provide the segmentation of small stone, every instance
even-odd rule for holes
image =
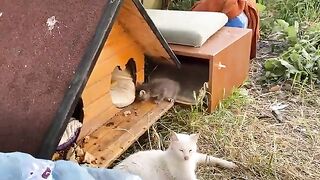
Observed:
[[[131,111],[129,110],[125,111],[123,113],[126,118],[127,116],[131,115]]]
[[[77,158],[76,160],[76,155],[75,150],[72,146],[67,153],[66,158],[68,160],[78,163]]]
[[[55,161],[61,159],[61,157],[59,153],[55,152],[52,157],[52,160]]]
[[[68,151],[66,155],[66,159],[69,160],[71,156],[75,153],[75,150],[72,146]]]
[[[85,154],[84,150],[82,149],[78,146],[77,146],[75,150],[76,151],[76,155],[79,156],[84,156]]]
[[[90,164],[96,160],[96,158],[91,154],[87,152],[86,151],[84,158],[83,163],[89,163]]]
[[[286,83],[283,87],[282,89],[286,91],[291,91],[292,87],[290,84]]]
[[[281,86],[277,85],[272,87],[269,89],[269,92],[275,92],[280,90],[281,88]]]
[[[83,143],[84,141],[84,143],[88,143],[89,142],[90,136],[85,136]]]

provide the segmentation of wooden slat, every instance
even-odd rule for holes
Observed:
[[[107,75],[107,76],[102,78],[101,80],[96,82],[96,83],[89,85],[86,86],[82,94],[83,104],[84,102],[84,107],[86,107],[88,106],[96,100],[107,94],[110,90],[111,82],[111,75]]]
[[[80,134],[79,139],[93,132],[104,124],[109,120],[116,114],[122,110],[117,108],[113,105],[111,106],[99,114],[89,119],[87,118],[84,119],[83,126]]]
[[[84,150],[88,152],[96,157],[100,163],[99,166],[102,167],[106,167],[109,165],[117,158],[139,137],[156,121],[166,112],[174,105],[168,102],[163,102],[157,105],[152,102],[141,102],[139,103],[135,103],[129,106],[120,112],[114,117],[108,121],[102,126],[90,135],[89,141],[83,145]],[[133,113],[126,117],[122,113],[129,110]]]
[[[233,43],[211,58],[209,68],[209,90],[212,95],[210,99],[209,112],[213,112],[218,105],[220,101],[227,97],[232,93],[233,89],[240,86],[246,79],[248,77],[250,60],[250,55],[251,31],[244,31],[248,33],[242,36],[237,38],[234,43]],[[224,65],[224,68],[222,68],[218,65]]]
[[[114,46],[107,47],[105,51],[111,52],[108,54],[115,52],[111,57],[107,57],[109,56],[107,53],[103,54],[100,55],[99,59],[99,63],[104,63],[105,61],[110,62],[111,59],[114,63],[113,64],[118,61],[118,64],[124,68],[125,65],[130,58],[132,58],[135,60],[136,64],[137,67],[141,67],[144,62],[144,54],[140,47],[136,45],[129,46],[119,50],[119,51],[114,50],[114,47],[118,45],[112,45]],[[138,62],[137,59],[139,59],[140,60]],[[140,61],[141,58],[142,61]],[[118,60],[117,61],[113,61],[116,60]]]
[[[105,95],[94,101],[90,104],[88,106],[84,106],[83,111],[84,109],[84,115],[86,119],[90,119],[96,116],[106,110],[114,104],[112,104],[111,93],[109,92],[108,91]]]
[[[135,38],[136,41],[140,43],[143,48],[146,53],[146,54],[158,57],[163,57],[168,60],[170,60],[170,57],[166,50],[163,47],[163,46],[158,39],[158,37],[154,34],[152,30],[147,23],[142,15],[134,8],[135,6],[132,0],[125,0],[123,4],[118,17],[121,24],[130,35]]]
[[[144,75],[144,69],[140,69],[142,70],[136,72],[137,79],[137,83],[143,83],[145,79],[143,78],[145,78]]]
[[[124,53],[124,54],[128,53],[127,50],[130,47],[135,47],[136,51],[143,54],[142,49],[138,43],[134,41],[134,39],[126,32],[123,29],[119,24],[118,26],[114,26],[108,39],[104,46],[104,47],[101,53],[99,59],[97,63],[100,63],[114,55],[120,53]]]
[[[108,38],[105,44],[105,46],[111,42],[112,42],[112,41],[114,37],[114,36],[121,37],[121,34],[122,36],[125,32],[124,28],[121,25],[118,20],[118,17],[114,23]]]
[[[116,21],[106,42],[100,54],[96,64],[93,70],[87,83],[87,87],[91,86],[102,79],[111,74],[115,67],[120,66],[123,70],[129,59],[133,58],[136,64],[137,71],[141,71],[144,67],[144,53],[140,44],[136,42],[120,24],[118,21]]]
[[[111,74],[116,66],[117,66],[118,59],[113,58],[108,61],[104,61],[103,63],[97,64],[96,65],[93,70],[87,83],[87,86],[90,86],[101,80],[106,77],[110,75],[112,75]]]
[[[125,51],[127,53],[121,53],[115,54],[109,59],[103,60],[102,56],[99,57],[101,62],[97,63],[87,83],[87,86],[90,86],[96,82],[107,76],[111,74],[115,67],[119,66],[124,69],[127,63],[130,58],[133,58],[136,64],[137,71],[140,71],[144,66],[144,54],[138,51],[136,46],[130,46],[132,47],[128,47]]]

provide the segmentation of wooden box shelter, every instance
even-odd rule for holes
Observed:
[[[235,28],[229,27],[224,27],[218,31],[218,32],[208,39],[204,45],[198,48],[187,46],[171,44],[170,46],[178,57],[181,59],[187,58],[200,63],[204,63],[203,71],[208,71],[208,75],[205,81],[208,82],[208,91],[210,95],[208,111],[212,112],[216,109],[220,102],[231,94],[234,89],[240,86],[247,79],[249,70],[250,58],[250,53],[252,30],[250,29]]]
[[[116,158],[153,123],[174,104],[165,102],[157,105],[148,102],[142,103],[134,103],[124,108],[118,108],[113,104],[110,91],[113,69],[129,69],[135,83],[142,83],[144,79],[144,72],[145,56],[151,57],[160,61],[179,66],[180,64],[176,57],[151,20],[138,0],[113,0],[101,1],[65,0],[51,1],[35,0],[31,2],[22,0],[2,0],[0,4],[0,96],[0,151],[4,152],[15,151],[27,152],[37,157],[50,159],[55,151],[61,137],[71,116],[77,116],[83,123],[79,139],[89,135],[90,139],[84,148],[96,157],[108,155],[102,165],[106,165]],[[133,113],[128,116],[122,116],[123,112],[129,110]]]
[[[228,18],[224,13],[210,12],[182,11],[166,10],[154,10],[148,9],[147,12],[167,41],[174,52],[178,57],[181,63],[181,69],[177,70],[163,66],[158,67],[151,76],[151,79],[165,76],[179,81],[183,92],[180,92],[176,101],[195,105],[196,101],[193,95],[193,91],[198,90],[202,87],[204,82],[208,82],[208,92],[210,96],[208,97],[209,112],[214,111],[220,101],[231,94],[234,88],[239,87],[247,78],[249,70],[250,52],[252,33],[251,29],[228,27],[224,27],[228,20]]]

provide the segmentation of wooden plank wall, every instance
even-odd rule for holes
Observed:
[[[133,58],[136,64],[137,82],[144,82],[144,52],[141,46],[136,42],[122,25],[116,20],[114,25],[107,40],[90,77],[83,92],[82,97],[84,105],[84,122],[79,139],[91,133],[102,125],[122,109],[120,109],[115,107],[112,103],[110,92],[111,80],[111,72],[118,66],[123,70],[129,59]]]
[[[165,60],[170,63],[173,63],[169,55],[159,40],[150,27],[146,22],[143,16],[134,8],[132,7],[135,7],[134,2],[131,0],[124,0],[124,1],[120,10],[119,15],[120,18],[119,21],[127,30],[131,30],[128,33],[134,37],[136,41],[140,44],[146,54],[150,56],[156,57],[162,60]],[[153,24],[153,21],[149,23]]]

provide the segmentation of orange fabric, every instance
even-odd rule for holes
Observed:
[[[248,28],[252,29],[252,40],[250,57],[251,59],[256,57],[257,45],[258,41],[260,37],[260,21],[259,14],[258,10],[256,6],[256,2],[253,0],[248,0],[247,3],[247,4],[244,9],[244,12],[248,18]]]
[[[256,7],[256,1],[254,0],[200,0],[193,5],[192,10],[193,11],[205,11],[220,12],[225,13],[228,17],[230,19],[237,17],[242,12],[244,12],[248,18],[248,28],[252,29],[253,33],[252,36],[252,40],[250,58],[254,58],[256,57],[256,53],[257,43],[260,36],[259,29],[259,16],[258,11]]]
[[[196,2],[192,8],[193,11],[206,11],[221,12],[225,13],[228,17],[230,19],[234,18],[240,14],[244,9],[246,2],[246,0],[203,0]]]

